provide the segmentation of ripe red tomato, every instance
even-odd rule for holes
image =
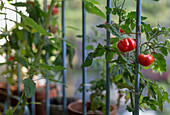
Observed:
[[[59,10],[59,8],[55,6],[52,8],[52,13],[51,11],[52,16],[56,16],[58,14]],[[50,7],[48,4],[48,9]]]
[[[141,64],[143,66],[148,66],[152,64],[154,60],[154,58],[151,54],[143,55],[145,54],[140,54],[137,58],[137,59],[140,65]]]
[[[125,32],[121,27],[120,29],[120,33],[125,33]]]
[[[11,55],[9,58],[9,61],[13,61],[14,59],[13,55],[12,57]]]
[[[53,33],[54,35],[57,31],[57,27],[55,27],[52,25],[50,25],[49,28],[49,32]]]
[[[136,41],[135,40],[131,38],[126,38],[128,39],[123,39],[119,41],[117,45],[118,49],[122,52],[127,52],[135,49],[136,47]]]

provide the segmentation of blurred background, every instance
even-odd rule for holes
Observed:
[[[80,98],[82,97],[81,93],[77,92],[77,88],[78,88],[82,81],[82,72],[81,68],[82,60],[81,48],[82,38],[76,36],[80,36],[82,33],[82,19],[81,4],[81,0],[65,0],[66,8],[66,39],[70,40],[72,42],[80,48],[81,49],[76,49],[76,55],[74,56],[73,63],[73,69],[68,66],[67,71],[67,96],[70,97],[74,96]],[[142,0],[142,15],[148,17],[147,22],[151,24],[152,27],[159,25],[167,27],[170,27],[170,20],[169,22],[170,16],[170,0],[161,0],[157,2],[155,2],[152,0]],[[170,55],[166,56],[167,62],[167,73],[153,73],[152,70],[142,70],[142,71],[146,77],[150,78],[151,80],[155,80],[159,82],[164,88],[170,91],[169,86],[170,88]],[[94,34],[94,30],[97,30],[99,33],[99,37],[104,38],[105,40],[105,36],[106,30],[97,28],[96,25],[102,24],[106,21],[103,18],[87,13],[87,36],[93,36]],[[99,72],[94,69],[95,68],[90,67],[88,68],[87,69],[87,76],[88,76],[87,80],[90,81],[100,76]],[[170,109],[169,111],[170,104],[165,104],[164,111],[165,112],[161,112],[157,111],[158,112],[151,111],[145,112],[142,114],[149,115],[166,115],[170,114]],[[129,11],[135,11],[136,7],[136,5],[135,0],[128,0],[125,4],[125,8]],[[122,99],[121,107],[118,111],[118,115],[130,115],[130,113],[125,110],[124,99]],[[111,91],[111,99],[114,104],[116,104],[117,97],[116,96],[117,91],[114,87]],[[97,6],[102,9],[103,12],[105,12],[106,0],[98,0],[99,4],[100,2],[101,4]],[[14,18],[16,14],[13,12],[7,10],[3,12],[7,12],[7,17],[12,19],[15,20]],[[4,17],[0,15],[0,27],[4,28],[5,24],[6,23],[2,20]],[[14,25],[14,23],[8,21],[8,30],[10,30]],[[118,21],[118,17],[116,17],[112,16],[112,21],[116,22]],[[58,15],[59,21],[61,20],[61,11]],[[3,62],[6,60],[2,57],[0,57],[0,61]],[[5,5],[6,5],[13,8],[7,1],[7,0]],[[43,7],[43,0],[39,0],[40,3]],[[18,9],[23,11],[26,9],[22,8],[18,8]],[[45,80],[39,81],[40,82],[46,83],[45,82]],[[17,0],[20,1],[24,2],[27,0]],[[18,15],[18,21],[20,21],[20,17]],[[145,40],[144,35],[141,40]],[[3,41],[0,41],[0,44],[3,44]],[[57,25],[60,27],[61,29],[61,25]],[[121,0],[118,2],[122,2]],[[50,3],[50,1],[47,2]],[[115,95],[114,97],[112,96]]]

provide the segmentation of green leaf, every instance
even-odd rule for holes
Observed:
[[[13,115],[12,108],[11,107],[6,111],[6,115]]]
[[[109,29],[112,34],[120,38],[124,38],[116,28],[112,26],[111,25]]]
[[[159,53],[155,53],[157,54],[153,54],[155,60],[154,63],[155,61],[153,70],[159,70],[160,72],[164,72],[162,71],[166,72],[167,71],[166,66],[166,61],[163,55]]]
[[[151,109],[157,111],[157,107],[153,104],[150,104]]]
[[[130,112],[134,111],[134,109],[128,105],[127,104],[126,110],[128,110]]]
[[[92,4],[100,5],[100,4],[98,1],[94,0],[89,0],[87,1],[94,3]]]
[[[23,57],[19,57],[19,61],[18,59],[19,63],[21,63],[24,67],[28,68],[28,64],[25,58]]]
[[[96,14],[96,15],[101,17],[105,19],[106,19],[106,17],[104,13],[97,7],[91,2],[87,1],[88,0],[83,0],[84,2],[84,6],[87,12],[89,13]]]
[[[95,57],[93,58],[103,56],[105,51],[105,48],[99,43],[93,54],[95,54],[93,56]]]
[[[35,30],[43,35],[51,36],[52,35],[45,30],[45,29],[40,26],[32,19],[28,17],[27,17],[20,12],[18,12],[20,15],[24,24],[30,26],[30,27],[35,29]]]
[[[61,66],[52,66],[44,64],[41,64],[37,65],[37,66],[46,70],[53,70],[54,71],[59,70],[60,71],[65,69],[67,69]]]
[[[93,53],[92,52],[87,55],[89,56],[87,56],[85,61],[84,64],[83,63],[81,67],[86,67],[91,65],[93,60]]]
[[[88,50],[93,50],[94,46],[93,48],[93,45],[89,45],[85,48]]]
[[[168,54],[167,48],[163,47],[162,47],[159,49],[163,55],[167,56]]]
[[[68,26],[66,27],[74,30],[80,31],[80,29],[72,26]]]
[[[24,85],[24,89],[26,97],[30,98],[31,97],[35,94],[36,85],[32,79],[28,78],[24,79],[22,82]]]
[[[114,53],[110,51],[106,50],[106,54],[105,55],[106,61],[111,61],[113,59]]]
[[[67,88],[68,88],[67,85],[66,85],[62,82],[58,80],[52,79],[54,78],[49,78],[50,81],[52,81],[56,83],[60,83]]]
[[[0,10],[2,10],[4,6],[3,0],[2,2],[1,0]]]
[[[122,74],[118,74],[120,75],[116,75],[115,78],[115,82],[117,82],[122,78]]]

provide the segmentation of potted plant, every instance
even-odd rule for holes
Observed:
[[[102,78],[98,78],[94,80],[90,81],[90,86],[88,90],[87,88],[87,92],[90,92],[90,102],[89,100],[86,104],[87,108],[87,115],[104,115],[106,111],[105,106],[106,108],[105,97],[105,93],[104,93],[106,90],[106,85],[105,76],[100,77]],[[68,105],[68,109],[69,115],[83,115],[83,111],[82,102],[80,101],[76,101]],[[112,103],[110,107],[111,108],[110,115],[116,115],[117,108]],[[81,88],[80,86],[79,91],[82,92],[82,87]]]
[[[61,62],[62,57],[61,42],[63,40],[60,35],[61,31],[59,30],[59,26],[57,22],[57,16],[58,10],[52,8],[58,3],[54,0],[52,0],[48,8],[48,12],[44,11],[40,6],[38,2],[39,1],[33,2],[28,0],[27,2],[18,2],[14,4],[11,4],[17,7],[25,7],[26,11],[29,15],[30,16],[25,16],[21,11],[17,11],[4,6],[2,0],[1,5],[1,9],[6,9],[11,10],[15,12],[21,16],[21,22],[17,22],[11,19],[6,18],[6,20],[11,20],[9,21],[15,22],[16,25],[9,31],[5,31],[2,35],[1,33],[1,38],[4,39],[4,37],[9,36],[9,40],[7,38],[5,44],[0,47],[4,48],[3,53],[4,54],[5,54],[7,48],[7,54],[8,56],[11,51],[14,51],[14,58],[12,62],[15,68],[17,63],[21,64],[21,68],[24,68],[25,71],[22,71],[22,81],[24,88],[23,93],[22,91],[23,97],[20,98],[24,100],[23,101],[20,114],[22,114],[24,109],[24,106],[29,103],[27,99],[31,97],[35,94],[36,86],[35,82],[32,78],[36,75],[40,75],[44,78],[45,78],[46,70],[48,70],[48,74],[49,80],[56,82],[63,83],[58,80],[55,80],[53,76],[60,72],[60,71],[66,69],[61,66],[62,60]],[[71,60],[69,64],[71,65],[72,58],[74,55],[74,49],[72,44],[66,40],[68,46],[67,51],[68,49],[68,54],[69,60]],[[45,58],[45,57],[48,51],[48,57],[49,57],[46,61]],[[6,64],[10,64],[8,63],[13,59],[10,59],[10,61],[5,61],[7,62],[0,65]],[[7,70],[8,73],[13,73],[9,70]],[[10,77],[16,76],[15,73]],[[49,28],[49,32],[45,31]],[[18,54],[15,52],[19,52]],[[45,38],[48,37],[48,39]],[[3,73],[6,74],[6,72]],[[55,10],[54,12],[52,11]]]
[[[141,64],[140,68],[146,68],[144,69],[152,68],[152,70],[160,73],[166,71],[166,61],[164,57],[167,56],[170,51],[170,40],[165,38],[169,35],[169,29],[159,25],[155,27],[153,27],[149,24],[144,21],[148,18],[143,16],[142,15],[141,29],[141,33],[139,33],[147,39],[143,39],[140,45],[141,49],[141,53],[136,60],[135,55],[136,42],[133,36],[139,34],[134,32],[136,24],[136,12],[134,11],[127,12],[124,8],[125,0],[122,1],[122,4],[120,4],[115,0],[113,1],[114,7],[112,8],[107,8],[106,6],[107,14],[110,13],[114,16],[119,18],[118,20],[114,20],[112,24],[101,24],[96,26],[100,28],[105,28],[112,33],[112,37],[111,37],[109,46],[98,43],[97,48],[93,51],[89,53],[84,64],[81,66],[86,67],[90,66],[95,58],[100,57],[105,55],[105,60],[110,63],[110,75],[111,82],[116,84],[119,89],[119,94],[126,93],[125,97],[126,101],[125,102],[127,105],[126,109],[134,114],[135,107],[134,99],[135,95],[140,95],[139,96],[139,104],[141,110],[146,109],[151,109],[157,111],[158,107],[162,111],[164,102],[170,102],[168,97],[168,93],[160,86],[158,82],[147,79],[137,68],[137,63]],[[135,93],[135,79],[138,72],[140,76],[140,86],[138,94]],[[101,13],[92,12],[98,16],[102,16]],[[165,36],[163,42],[159,39],[163,37],[161,35]],[[126,92],[122,90],[123,88]],[[130,103],[126,103],[130,101]]]

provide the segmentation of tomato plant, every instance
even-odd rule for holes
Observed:
[[[154,60],[154,58],[151,54],[143,55],[145,54],[140,54],[137,59],[138,59],[138,62],[143,66],[148,66],[152,64]]]
[[[128,52],[134,50],[136,47],[136,41],[135,40],[131,38],[126,38],[128,39],[123,39],[118,42],[117,45],[118,49],[122,52]]]
[[[149,66],[153,71],[162,72],[167,72],[165,56],[167,56],[170,51],[170,44],[169,40],[165,40],[165,42],[161,41],[162,37],[159,36],[164,34],[164,37],[170,37],[170,28],[162,27],[159,25],[154,27],[154,26],[146,22],[147,17],[141,15],[141,24],[140,33],[135,33],[136,19],[136,11],[132,11],[128,12],[124,7],[125,0],[120,4],[115,0],[113,2],[113,8],[106,7],[106,15],[111,14],[115,17],[118,17],[118,20],[113,21],[118,23],[111,24],[107,23],[108,24],[100,24],[96,26],[99,28],[106,28],[112,35],[110,41],[110,45],[103,45],[99,43],[95,49],[89,53],[84,64],[81,66],[84,67],[90,66],[94,62],[95,58],[99,59],[99,57],[105,57],[100,61],[104,60],[110,64],[110,78],[113,84],[117,84],[116,85],[119,91],[118,105],[120,105],[120,99],[126,88],[127,92],[125,95],[125,104],[127,104],[126,109],[134,115],[135,107],[135,102],[134,104],[135,96],[135,83],[136,75],[140,73],[140,80],[139,97],[140,109],[144,109],[148,108],[157,111],[158,107],[162,111],[164,102],[170,102],[168,97],[168,93],[156,82],[148,79],[139,71],[144,66]],[[140,69],[137,69],[136,54],[134,50],[136,46],[136,42],[133,38],[133,34],[135,35],[139,34],[143,37],[146,37],[146,40],[141,39],[141,43],[139,46],[141,50],[141,54],[138,58],[138,61],[141,65]],[[104,17],[101,13],[95,13],[99,16]],[[126,103],[130,101],[130,105]],[[146,95],[143,95],[144,90]],[[147,53],[149,55],[143,55]],[[126,53],[121,54],[125,51]],[[121,30],[123,27],[123,31]]]
[[[125,33],[125,32],[121,27],[120,29],[120,33]]]
[[[57,6],[53,6],[52,11],[51,12],[52,16],[56,16],[59,12],[59,8]],[[49,9],[49,4],[48,7]]]
[[[50,25],[48,29],[50,30],[48,31],[54,34],[57,32],[57,27],[55,27],[52,25]]]

